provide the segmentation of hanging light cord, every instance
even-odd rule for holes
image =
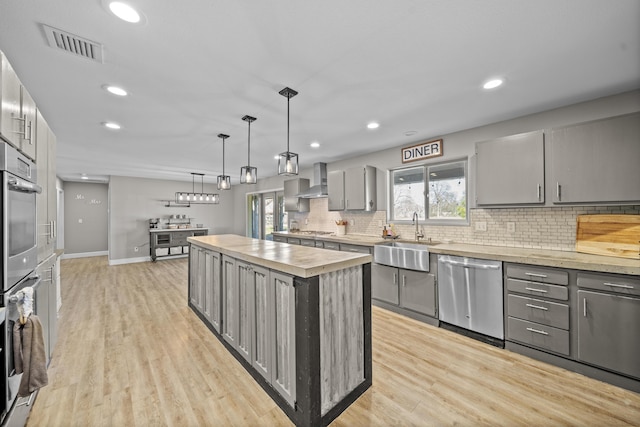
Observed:
[[[223,138],[223,174],[221,175],[225,176],[225,138]]]
[[[290,131],[289,124],[290,123],[289,112],[290,98],[292,97],[288,96],[287,97],[287,142],[287,156],[289,156],[290,149],[289,146],[289,135]]]

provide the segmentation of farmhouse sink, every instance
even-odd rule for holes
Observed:
[[[401,268],[429,272],[429,250],[428,245],[415,243],[401,242],[394,241],[374,245],[374,261],[379,264],[397,267]]]

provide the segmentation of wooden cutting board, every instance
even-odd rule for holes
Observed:
[[[606,215],[578,215],[577,220],[576,247],[576,252],[635,259],[640,259],[640,215]]]

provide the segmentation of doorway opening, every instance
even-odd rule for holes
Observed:
[[[247,222],[248,226],[247,235],[256,239],[273,240],[273,231],[288,231],[288,214],[284,208],[284,195],[283,191],[267,191],[269,192],[247,194],[247,205],[248,209],[247,216]]]

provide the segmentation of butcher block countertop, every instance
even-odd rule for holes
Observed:
[[[186,239],[192,244],[224,254],[237,259],[296,276],[306,278],[372,262],[372,255],[333,251],[264,240],[260,240],[237,235],[226,234],[224,235],[212,235],[193,237]]]

